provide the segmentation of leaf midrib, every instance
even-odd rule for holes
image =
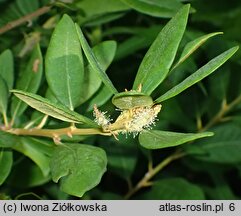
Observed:
[[[65,52],[66,58],[65,58],[66,74],[67,90],[70,109],[73,110],[73,105],[71,95],[70,83],[69,68],[68,58],[67,58],[69,54],[68,44],[69,42],[69,32],[67,32],[67,35],[65,43]]]
[[[21,90],[26,91],[28,90],[32,80],[34,78],[32,73],[31,72],[31,76],[28,80],[26,87],[23,89]],[[22,102],[21,100],[18,100],[17,107],[16,105],[15,111],[13,115],[13,116],[17,116],[16,115]],[[38,59],[39,58],[38,54],[39,54],[37,49],[37,58],[34,59]],[[30,63],[32,59],[31,57],[29,64],[30,64]],[[27,67],[26,66],[25,71],[28,67],[28,64]],[[40,62],[41,64],[43,63],[41,62]]]
[[[79,118],[75,116],[75,115],[64,110],[60,107],[58,106],[57,108],[57,106],[45,101],[44,104],[45,102],[45,106],[51,109],[58,114],[61,115],[64,113],[65,114],[67,114],[69,119],[74,121],[77,122],[76,117],[77,119]],[[30,99],[31,100],[32,98],[26,95],[20,93],[16,93],[14,94],[19,94]],[[35,99],[38,103],[42,103],[44,102],[36,98]],[[81,121],[79,120],[79,122],[83,122]],[[54,109],[55,108],[57,109]]]

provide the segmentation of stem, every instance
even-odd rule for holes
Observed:
[[[153,169],[153,162],[152,157],[150,157],[148,163],[148,171],[154,170]]]
[[[226,99],[223,100],[222,105],[220,110],[206,125],[206,126],[200,129],[199,128],[199,132],[201,132],[205,131],[222,120],[225,115],[226,114],[234,107],[241,102],[241,95],[240,95],[230,103],[228,104],[226,103]]]
[[[6,25],[0,28],[0,35],[3,34],[8,31],[21,25],[26,22],[28,22],[34,18],[42,15],[50,11],[51,7],[52,6],[45,6],[41,8],[40,8],[37,10],[18,19],[7,23]]]
[[[241,102],[241,95],[238,96],[238,97],[229,104],[229,110],[230,110],[234,107]]]
[[[6,131],[8,132],[17,135],[22,135],[37,136],[48,137],[52,138],[59,137],[63,135],[67,135],[71,137],[73,135],[92,135],[96,134],[108,136],[111,136],[111,134],[102,132],[100,129],[94,128],[83,128],[79,129],[74,127],[67,127],[69,128],[53,129],[39,129],[37,128],[29,129],[13,128],[9,130]]]
[[[45,115],[42,119],[38,126],[35,128],[39,129],[43,128],[43,127],[45,124],[48,118],[48,115]]]
[[[128,189],[131,190],[133,189],[133,187],[131,179],[129,177],[125,180],[127,181]]]
[[[150,181],[153,177],[165,167],[173,161],[178,159],[184,156],[185,155],[184,153],[176,152],[175,153],[171,155],[165,159],[152,169],[148,171],[142,179],[137,183],[135,187],[131,188],[127,194],[126,194],[124,198],[127,199],[128,199],[138,191],[142,188],[145,187],[152,185],[152,184]]]
[[[8,120],[6,113],[7,112],[3,112],[2,115],[3,115],[3,119],[5,127],[8,128],[9,125]]]
[[[12,114],[12,118],[10,122],[10,123],[11,128],[14,124],[17,113],[17,112],[19,105],[20,104],[18,104],[14,111],[13,116]]]
[[[202,128],[202,120],[200,116],[201,115],[198,115],[196,120],[197,122],[197,128],[199,132]]]
[[[23,197],[25,196],[29,196],[32,195],[34,197],[38,198],[39,200],[43,200],[43,198],[32,192],[26,192],[28,193],[24,193],[17,195],[14,199],[14,200],[18,200]]]

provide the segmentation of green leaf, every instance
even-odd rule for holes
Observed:
[[[202,190],[199,186],[193,184],[182,178],[169,178],[161,180],[160,180],[154,183],[153,187],[152,187],[150,192],[147,192],[147,194],[143,196],[148,199],[169,200],[200,200],[205,199],[205,196]],[[165,209],[165,205],[160,205],[159,209],[163,208],[164,209]]]
[[[106,24],[104,23],[109,23],[124,16],[125,15],[125,11],[120,11],[120,12],[104,14],[101,14],[95,17],[91,17],[83,20],[83,22],[81,19],[81,22],[77,22],[82,26],[91,27],[96,26],[97,28],[101,25]],[[102,2],[101,4],[103,4]]]
[[[5,132],[1,130],[0,131],[0,147],[7,148],[14,146],[17,142],[18,144],[19,136],[11,134],[7,132]]]
[[[14,67],[13,56],[11,51],[7,49],[0,55],[0,75],[6,82],[9,90],[13,88],[14,74]]]
[[[129,56],[143,49],[145,49],[149,48],[155,39],[162,28],[160,25],[156,26],[156,25],[152,26],[149,26],[145,28],[136,29],[138,30],[132,29],[132,30],[134,35],[121,42],[118,43],[117,51],[116,53],[115,60],[118,60]],[[120,34],[123,34],[124,29],[122,32],[120,30]],[[109,34],[111,35],[111,31],[110,33],[106,35],[110,35]]]
[[[213,183],[210,187],[205,187],[205,192],[210,199],[227,200],[233,200],[238,199],[232,190],[231,185],[228,184],[230,183],[226,181],[224,174],[219,171],[221,170],[214,170],[210,169],[209,171],[209,175],[211,176]]]
[[[240,143],[241,137],[241,127],[231,123],[225,125],[221,125],[211,129],[216,135],[208,139],[203,139],[202,142],[196,142],[195,145],[189,145],[184,148],[186,152],[196,159],[200,160],[214,163],[229,164],[236,164],[241,162],[241,141]]]
[[[25,14],[22,13],[24,12],[20,10],[19,7],[18,3],[23,2],[23,1],[19,0],[18,1],[18,2],[16,0],[14,1],[6,1],[4,5],[4,9],[5,10],[1,11],[0,18],[0,26],[2,26],[16,19],[23,17]],[[10,40],[13,38],[11,37],[5,37],[5,43],[9,44],[8,40]],[[28,0],[24,0],[24,1],[24,3],[29,2]],[[21,6],[23,7],[26,6],[22,4]],[[37,1],[39,0],[35,0],[33,1]],[[35,10],[38,8],[34,9]],[[32,10],[31,12],[33,12]],[[13,36],[15,36],[14,34]]]
[[[89,24],[93,25],[93,24],[97,25],[97,23],[102,23],[107,22],[113,19],[121,13],[126,11],[130,9],[129,7],[120,1],[112,0],[97,0],[93,1],[87,0],[82,0],[80,1],[75,1],[75,4],[77,8],[84,12],[84,16],[80,16],[78,17],[78,21],[82,26],[83,22],[86,26],[86,22],[89,26]],[[98,5],[98,7],[95,6]]]
[[[32,1],[26,0],[17,0],[16,2],[19,10],[20,10],[22,14],[28,14],[38,9],[39,7],[39,1],[37,0],[30,0]]]
[[[55,103],[59,103],[58,99],[56,97],[53,93],[50,88],[48,88],[45,94],[45,98],[46,98],[52,102]]]
[[[193,140],[205,137],[213,136],[213,132],[193,133],[181,133],[165,131],[153,130],[149,130],[151,131],[146,131],[142,132],[139,136],[139,141],[142,146],[148,149],[157,149],[176,146],[180,145]]]
[[[8,101],[8,88],[6,83],[1,76],[0,74],[0,113],[2,113],[4,117],[5,116],[6,116]]]
[[[85,68],[85,73],[84,82],[82,87],[81,104],[88,100],[97,91],[101,85],[101,79],[98,77],[93,69],[90,64]],[[104,71],[106,70],[112,61],[114,57],[116,50],[116,42],[114,41],[104,41],[98,45],[93,48],[93,52]]]
[[[83,10],[85,14],[85,17],[96,17],[97,15],[109,13],[114,13],[127,10],[130,8],[120,1],[112,0],[97,0],[93,1],[85,0],[80,0],[82,1],[78,1],[75,3],[77,7]],[[95,6],[98,5],[98,7]]]
[[[214,58],[206,64],[184,80],[180,83],[155,100],[155,103],[159,103],[166,100],[171,98],[177,95],[183,91],[201,80],[212,73],[213,72],[228,60],[238,49],[238,47],[236,46],[226,51]]]
[[[25,158],[20,160],[16,163],[11,171],[11,173],[8,178],[8,185],[9,185],[15,188],[27,188],[39,186],[44,184],[50,181],[52,179],[51,178],[50,174],[46,176],[43,175],[43,173],[39,167],[29,159],[27,157],[23,157]]]
[[[135,35],[131,37],[122,42],[119,43],[118,46],[117,52],[115,58],[115,60],[118,60],[123,58],[129,56],[135,52],[141,49],[141,48],[145,48],[149,46],[151,43],[145,36]]]
[[[127,135],[119,135],[118,138],[119,141],[117,143],[113,138],[113,137],[108,138],[104,137],[100,140],[100,147],[104,149],[106,151],[108,160],[108,171],[110,171],[116,174],[122,178],[127,179],[131,177],[136,166],[138,157],[137,158],[138,150],[137,140],[134,141],[132,137],[131,136],[127,137],[125,136]]]
[[[69,194],[63,192],[62,190],[61,192],[59,185],[55,184],[51,184],[47,185],[47,187],[44,187],[45,190],[49,197],[50,197],[55,200],[66,200],[70,199],[70,195],[67,195]]]
[[[160,83],[164,80],[167,75],[175,57],[178,47],[184,33],[186,26],[189,10],[190,5],[189,4],[182,7],[178,12],[167,24],[161,31],[147,52],[139,68],[134,82],[133,89],[137,89],[140,84],[142,84],[142,92],[149,94],[151,94],[153,90],[155,90]]]
[[[178,102],[178,98],[173,98],[170,100],[166,101],[164,107],[161,112],[160,116],[160,120],[158,123],[168,122],[168,125],[172,124],[175,128],[179,128],[181,130],[193,131],[196,130],[196,122],[189,116],[190,112],[187,112],[184,104],[184,108],[181,106],[179,100]]]
[[[58,104],[54,103],[49,100],[38,95],[18,90],[11,90],[15,95],[30,106],[43,113],[66,122],[82,123],[87,125],[96,127],[96,123],[86,117],[79,114],[75,112],[70,110],[66,107],[60,104]]]
[[[81,144],[68,144],[66,145],[59,145],[56,149],[52,158],[51,164],[51,168],[52,178],[54,182],[58,182],[61,178],[61,188],[64,192],[75,196],[82,197],[86,191],[90,190],[97,185],[100,181],[102,176],[106,170],[107,160],[105,152],[100,148],[92,146]]]
[[[217,32],[213,33],[207,34],[193,40],[186,44],[179,59],[175,65],[173,66],[171,70],[172,70],[178,66],[182,63],[193,53],[202,45],[210,38],[217,35],[222,34],[224,33],[222,32]]]
[[[41,51],[39,45],[40,44],[37,44],[33,51],[30,59],[24,71],[22,72],[21,77],[19,77],[17,81],[16,86],[17,89],[33,93],[36,93],[40,85],[41,80],[42,76],[43,66],[42,68],[43,63]],[[11,108],[11,112],[14,120],[15,116],[19,116],[26,110],[27,106],[28,105],[22,102],[22,101],[15,97],[14,97],[12,101]]]
[[[74,23],[68,15],[64,15],[63,17],[57,25],[52,35],[46,56],[46,60],[45,64],[46,68],[46,78],[49,86],[52,91],[55,95],[59,101],[72,110],[78,105],[81,97],[81,92],[83,84],[84,74],[84,67],[80,44],[75,28]]]
[[[87,111],[92,111],[95,104],[98,107],[102,106],[104,104],[111,98],[112,94],[112,92],[104,85],[102,85],[98,91],[97,94],[94,95],[88,102]]]
[[[80,28],[77,24],[75,24],[77,33],[83,50],[87,59],[88,59],[89,63],[93,69],[103,82],[109,89],[113,94],[117,93],[118,92],[114,86],[111,81],[108,77],[99,63],[96,57],[91,49],[88,44]]]
[[[138,91],[124,91],[126,92],[121,92],[117,94],[114,95],[112,99],[112,103],[119,109],[123,110],[126,109],[126,110],[129,109],[136,107],[143,107],[147,106],[149,107],[153,105],[153,101],[151,96],[150,98],[150,96]]]
[[[3,148],[0,148],[0,171],[1,169],[0,176],[0,185],[2,185],[3,184],[5,180],[8,176],[11,170],[13,161],[12,155],[12,151],[11,150],[7,150]]]
[[[230,82],[232,82],[231,79],[232,69],[229,64],[225,64],[227,65],[224,65],[220,68],[218,73],[215,74],[215,76],[209,76],[207,81],[208,91],[209,89],[208,94],[210,101],[214,101],[212,102],[217,103],[217,100],[221,101],[227,96],[229,89]],[[211,104],[210,102],[210,106],[212,106]]]
[[[31,146],[37,151],[42,153],[47,156],[51,157],[54,150],[55,145],[56,144],[52,141],[41,139],[39,139],[31,137],[22,137],[22,141],[25,142],[31,143]]]
[[[42,172],[44,176],[45,176],[49,175],[50,171],[49,163],[50,161],[50,157],[44,152],[40,151],[40,149],[38,145],[40,145],[43,143],[34,142],[33,139],[32,139],[28,137],[20,137],[18,143],[15,144],[12,148],[17,151],[20,152],[29,158],[38,165]]]
[[[171,0],[173,1],[157,0],[159,1],[153,0],[134,0],[136,1],[130,0],[120,0],[125,3],[132,8],[140,12],[156,17],[165,17],[167,18],[172,17],[177,10],[177,9],[181,7],[182,5],[179,1]]]

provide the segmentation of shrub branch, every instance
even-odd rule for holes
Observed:
[[[58,129],[41,129],[37,128],[27,129],[17,128],[13,128],[6,130],[8,132],[12,134],[19,135],[37,136],[53,138],[52,139],[55,141],[59,139],[59,142],[61,137],[61,136],[66,135],[70,137],[71,137],[74,135],[99,135],[110,136],[113,134],[103,132],[101,129],[97,128],[78,128],[71,126],[70,127]]]
[[[141,180],[137,183],[135,187],[131,188],[125,196],[125,197],[123,198],[128,199],[137,192],[141,189],[145,187],[153,185],[152,184],[152,182],[150,180],[159,172],[169,164],[173,161],[178,159],[184,156],[185,154],[178,151],[166,158],[156,166],[150,170],[150,167],[148,171]]]
[[[5,33],[6,32],[23,24],[30,21],[34,18],[42,15],[50,11],[51,7],[52,6],[46,6],[42,7],[35,11],[20,18],[16,20],[9,22],[4,26],[0,28],[0,35]]]
[[[241,103],[241,95],[240,95],[230,103],[228,105],[226,99],[223,100],[221,107],[218,113],[203,127],[199,129],[199,132],[202,132],[207,130],[213,126],[214,125],[223,120],[225,115],[233,109],[237,104]]]
[[[156,167],[152,168],[151,166],[152,162],[149,162],[148,169],[148,171],[144,176],[134,187],[130,188],[128,192],[125,196],[125,199],[128,199],[141,189],[148,186],[152,185],[151,179],[164,168],[173,161],[185,156],[185,153],[182,153],[178,151],[168,157],[158,164]],[[211,127],[224,119],[224,116],[238,104],[241,103],[241,95],[240,95],[230,103],[228,105],[225,98],[223,101],[219,112],[203,127],[202,126],[201,121],[202,120],[198,119],[198,124],[199,132],[202,132],[207,130]]]

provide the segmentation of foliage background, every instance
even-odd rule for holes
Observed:
[[[217,1],[200,0],[184,1],[178,0],[166,1],[162,0],[150,1],[160,6],[160,10],[144,7],[130,6],[129,1],[105,0],[77,0],[72,3],[68,1],[56,2],[48,12],[30,22],[8,31],[0,36],[0,52],[10,48],[14,52],[15,70],[16,77],[26,63],[35,44],[39,42],[44,56],[54,27],[64,13],[70,15],[73,20],[80,24],[92,47],[105,40],[114,40],[118,43],[114,60],[106,72],[119,92],[131,88],[139,65],[145,53],[159,32],[166,23],[184,3],[191,2],[192,12],[189,18],[188,25],[179,50],[179,54],[185,43],[199,36],[212,32],[222,31],[225,35],[220,35],[211,39],[187,60],[181,67],[177,68],[153,94],[163,92],[179,82],[210,59],[232,46],[241,43],[241,2],[233,0],[227,1],[223,0]],[[191,144],[187,144],[182,147],[188,154],[181,158],[174,161],[157,174],[153,180],[154,185],[140,190],[131,197],[135,199],[240,199],[241,195],[240,183],[241,175],[241,103],[237,103],[229,110],[223,110],[222,103],[230,104],[241,96],[240,55],[240,50],[233,58],[212,75],[173,99],[169,100],[163,104],[163,109],[160,114],[156,129],[168,130],[180,132],[195,132],[200,131],[213,120],[220,110],[222,115],[209,127],[209,131],[215,132],[215,137],[202,139]],[[131,184],[135,184],[147,173],[149,163],[156,165],[176,151],[176,148],[169,148],[151,151],[139,147],[137,138],[122,136],[118,143],[111,137],[96,136],[87,138],[85,142],[91,144],[102,147],[107,152],[108,160],[108,170],[97,187],[85,194],[84,199],[123,199],[128,192]],[[73,199],[73,197],[60,191],[59,187],[47,178],[41,176],[37,167],[32,161],[18,153],[14,151],[14,161],[11,172],[8,178],[0,188],[0,194],[2,198],[32,199],[36,198],[51,199]],[[18,0],[12,1],[0,0],[0,26],[4,26],[8,22],[22,17],[48,4],[49,0]],[[90,100],[78,111],[89,116],[93,115],[90,109],[94,101]],[[110,100],[101,102],[101,110],[106,110],[110,113],[114,113],[114,108]],[[46,82],[42,78],[41,87],[37,94],[44,95],[46,88]],[[33,109],[28,108],[27,113],[20,118],[25,119],[32,115]],[[204,157],[200,156],[204,148],[209,153]]]

